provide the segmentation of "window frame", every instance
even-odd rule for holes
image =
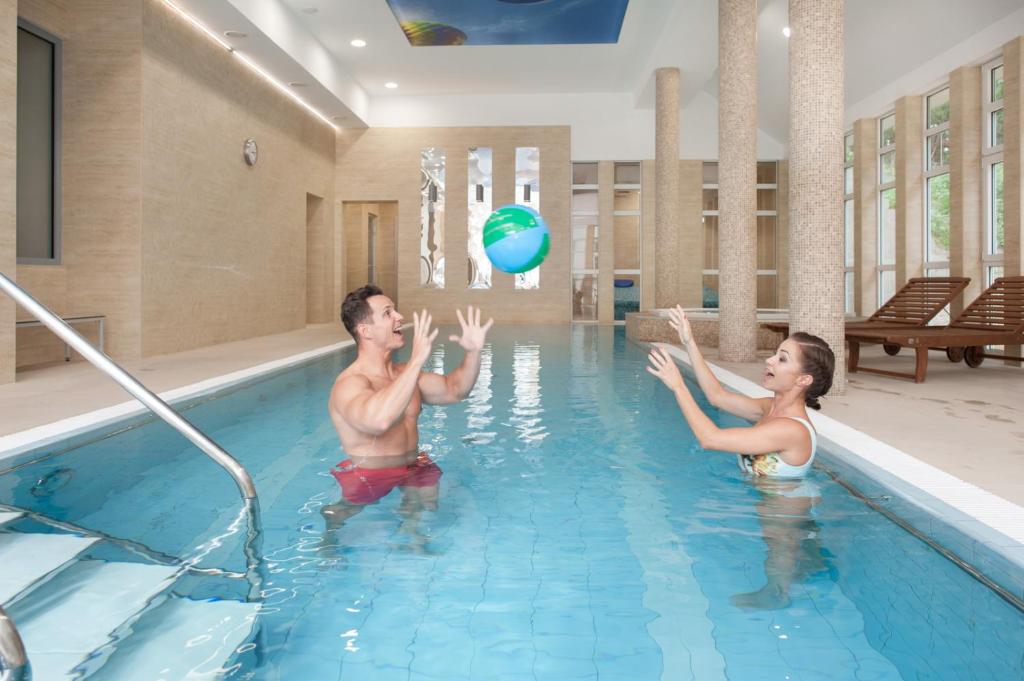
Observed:
[[[1003,56],[1001,55],[983,65],[982,102],[983,115],[982,126],[982,152],[981,164],[983,195],[983,210],[981,262],[987,286],[991,284],[991,273],[994,268],[1003,268],[1005,263],[1005,253],[994,253],[993,245],[995,233],[992,175],[993,167],[997,164],[1003,164],[1004,178],[1004,197],[1005,195],[1005,170],[1003,145],[990,145],[992,131],[991,126],[992,114],[1001,109],[1005,111],[1005,68],[1004,72],[1004,98],[991,102],[992,87],[992,71],[1004,65]]]
[[[17,20],[17,27],[53,45],[52,98],[53,102],[51,132],[52,155],[51,192],[51,221],[53,258],[16,257],[16,264],[54,266],[62,265],[62,176],[61,172],[62,158],[62,86],[63,43],[58,36],[19,16]]]
[[[856,153],[856,141],[853,129],[844,133],[843,138],[844,170],[844,190],[847,171],[849,170],[853,179],[849,188],[849,192],[844,191],[843,208],[844,222],[844,247],[843,251],[844,269],[844,314],[851,315],[855,313],[855,296],[852,295],[854,286],[857,254],[854,247],[852,263],[846,264],[846,254],[850,244],[846,242],[848,234],[846,220],[848,205],[852,205],[855,197],[855,183],[856,171],[855,167]],[[846,159],[847,142],[849,138],[851,151],[850,158]],[[850,240],[854,240],[854,232],[849,233]]]
[[[612,260],[612,274],[613,282],[617,275],[635,276],[637,280],[638,290],[642,292],[643,288],[643,276],[642,269],[644,257],[643,220],[642,214],[643,200],[643,191],[642,161],[613,161],[613,182],[612,189],[613,197],[612,230],[613,236],[617,217],[637,217],[637,247],[638,261],[641,267],[636,269],[615,269],[615,255],[613,247]],[[614,210],[614,193],[618,190],[634,190],[638,192],[638,210]],[[619,165],[637,165],[641,173],[641,183],[620,183],[614,182]],[[625,325],[625,320],[614,320],[614,285],[613,287],[613,323],[617,325]],[[612,242],[614,247],[614,236]]]
[[[572,295],[576,290],[574,284],[577,276],[592,276],[597,281],[601,262],[598,250],[598,268],[589,268],[575,269],[574,264],[576,255],[573,249],[573,231],[575,218],[580,217],[593,218],[597,228],[598,246],[602,237],[599,221],[599,210],[591,211],[575,210],[575,190],[587,190],[599,193],[599,185],[595,183],[582,183],[580,184],[571,184],[570,197],[570,253],[569,286],[570,290],[569,311],[571,323],[576,324],[598,324],[600,320],[600,306],[601,291],[599,285],[595,302],[595,313],[593,319],[574,319],[574,313]],[[599,163],[595,161],[570,161],[570,178],[572,177],[573,167],[576,163],[584,164]]]
[[[995,69],[1003,66],[1003,56],[999,57],[985,64],[982,69],[984,76],[982,86],[983,129],[982,150],[983,155],[987,154],[1002,153],[1004,144],[991,145],[992,136],[992,115],[999,110],[1004,110],[1004,124],[1005,122],[1005,68],[1004,72],[1004,97],[993,102],[991,98],[992,73]]]

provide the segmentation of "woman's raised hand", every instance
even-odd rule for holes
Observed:
[[[673,391],[680,387],[684,387],[684,381],[675,362],[663,348],[658,347],[654,347],[649,354],[650,365],[646,367],[647,371],[661,380],[667,387]]]
[[[681,342],[684,346],[688,345],[692,339],[690,323],[683,308],[679,305],[674,308],[670,308],[669,313],[670,325],[676,330]]]

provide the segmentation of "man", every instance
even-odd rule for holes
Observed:
[[[411,356],[406,364],[394,364],[392,352],[404,346],[403,317],[378,286],[366,285],[348,294],[342,306],[341,320],[357,344],[357,358],[337,378],[330,395],[329,412],[348,458],[337,465],[332,473],[342,487],[343,500],[321,509],[330,530],[366,505],[380,499],[397,486],[403,489],[402,508],[436,507],[437,484],[442,472],[429,457],[418,450],[418,419],[422,404],[450,404],[461,400],[469,394],[479,374],[482,349],[494,319],[481,326],[479,309],[468,307],[466,315],[456,310],[462,333],[449,337],[466,351],[461,365],[447,376],[422,371],[438,332],[430,329],[432,318],[425,310],[413,316]]]

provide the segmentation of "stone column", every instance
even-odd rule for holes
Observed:
[[[843,249],[843,93],[844,71],[843,0],[789,0],[789,21],[792,33],[789,43],[790,97],[790,230],[789,249],[790,275],[789,292],[791,328],[820,336],[832,347],[837,359],[832,394],[841,394],[845,389],[846,378],[844,334]]]
[[[756,235],[757,102],[757,0],[719,0],[719,304],[720,308],[719,357],[726,361],[751,361],[755,359],[757,334],[756,303]]]
[[[982,129],[981,108],[981,69],[977,66],[965,66],[950,73],[950,275],[971,277],[971,282],[962,295],[954,300],[951,306],[951,313],[954,317],[961,312],[966,302],[977,297],[984,288],[984,272],[981,264],[982,248],[982,196],[983,188],[981,164]]]
[[[17,0],[0,0],[0,271],[13,280],[16,276],[16,187],[17,49]],[[0,384],[9,383],[15,381],[15,303],[5,295],[0,294]]]
[[[679,264],[677,260],[679,219],[679,127],[680,73],[678,68],[658,68],[656,73],[655,188],[655,208],[656,238],[653,246],[656,250],[656,266],[655,306],[659,308],[674,306],[678,301]]]
[[[1004,167],[1004,276],[1018,276],[1024,273],[1024,230],[1022,226],[1024,222],[1024,161],[1024,108],[1024,37],[1018,37],[1005,44],[1003,50],[1004,74],[1004,145],[1003,149]],[[1006,346],[1006,355],[1021,356],[1021,345]],[[1020,366],[1019,362],[1008,360],[1007,363]]]
[[[702,196],[703,160],[680,160],[679,165],[679,187],[680,227],[677,233],[678,261],[679,265],[678,276],[679,303],[684,307],[701,307],[704,257],[704,227],[702,217]]]
[[[910,278],[922,276],[924,254],[923,229],[923,205],[924,201],[922,160],[923,156],[923,97],[914,95],[902,97],[896,101],[895,110],[896,142],[896,192],[897,198],[896,213],[895,287],[898,291]]]

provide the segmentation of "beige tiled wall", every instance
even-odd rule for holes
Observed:
[[[1024,261],[1024,194],[1021,183],[1024,178],[1024,37],[1014,39],[1003,46],[1004,76],[1004,127],[1005,133],[1003,153],[1004,163],[1005,238],[1004,272],[1007,277],[1023,274],[1022,265]]]
[[[895,108],[896,124],[896,197],[922,197],[923,187],[922,161],[923,157],[923,119],[922,114],[923,98],[919,96],[906,96],[897,100]],[[898,198],[896,208],[896,288],[901,287],[909,278],[922,276],[923,254],[923,200],[902,200]]]
[[[342,201],[397,201],[397,288],[403,312],[428,307],[439,324],[455,322],[454,308],[474,303],[501,322],[568,322],[572,314],[569,277],[571,176],[568,126],[542,127],[472,128],[383,128],[341,131],[337,138],[337,200]],[[540,148],[541,178],[541,212],[551,230],[551,249],[541,269],[539,290],[515,291],[513,276],[494,270],[491,290],[468,289],[468,211],[465,199],[468,190],[467,150],[475,145],[493,148],[494,207],[513,202],[515,150],[516,146],[535,146]],[[419,287],[420,211],[420,151],[428,147],[439,147],[446,151],[446,211],[445,234],[446,285],[445,289],[427,289]]]
[[[972,281],[962,295],[953,301],[950,312],[954,315],[959,314],[967,303],[977,297],[984,287],[984,273],[981,265],[982,247],[982,202],[981,135],[982,125],[980,93],[981,89],[981,68],[976,66],[961,67],[950,74],[950,275],[955,276],[968,276]]]
[[[141,158],[143,181],[142,285],[143,355],[159,354],[300,328],[306,324],[307,193],[323,198],[328,206],[333,204],[334,129],[313,117],[159,2],[145,1],[142,99],[143,143]],[[250,168],[242,159],[243,142],[252,136],[259,146],[259,162]],[[324,235],[333,233],[327,212],[323,224]],[[312,245],[332,249],[327,238]]]
[[[878,118],[859,119],[854,124],[855,165],[854,196],[855,225],[854,229],[855,255],[855,310],[858,315],[868,316],[878,308],[877,297],[878,286],[876,270],[878,254],[878,194],[877,169],[878,157],[877,134]]]
[[[397,223],[397,205],[392,202],[345,202],[343,206],[346,262],[346,281],[345,292],[358,288],[368,282],[368,226],[370,214],[377,216],[377,241],[375,255],[375,262],[377,269],[377,283],[393,301],[399,304],[397,285],[397,272],[395,252],[396,244],[395,231]]]
[[[15,274],[16,253],[15,249],[16,235],[16,138],[17,48],[16,26],[17,4],[14,0],[0,0],[0,271],[10,276]],[[5,295],[0,295],[0,384],[13,382],[15,373],[14,303]]]
[[[680,220],[678,236],[678,257],[680,265],[677,271],[678,281],[678,303],[684,307],[701,307],[702,299],[704,236],[704,228],[702,220],[702,200],[703,160],[681,160],[679,171],[679,212]]]

